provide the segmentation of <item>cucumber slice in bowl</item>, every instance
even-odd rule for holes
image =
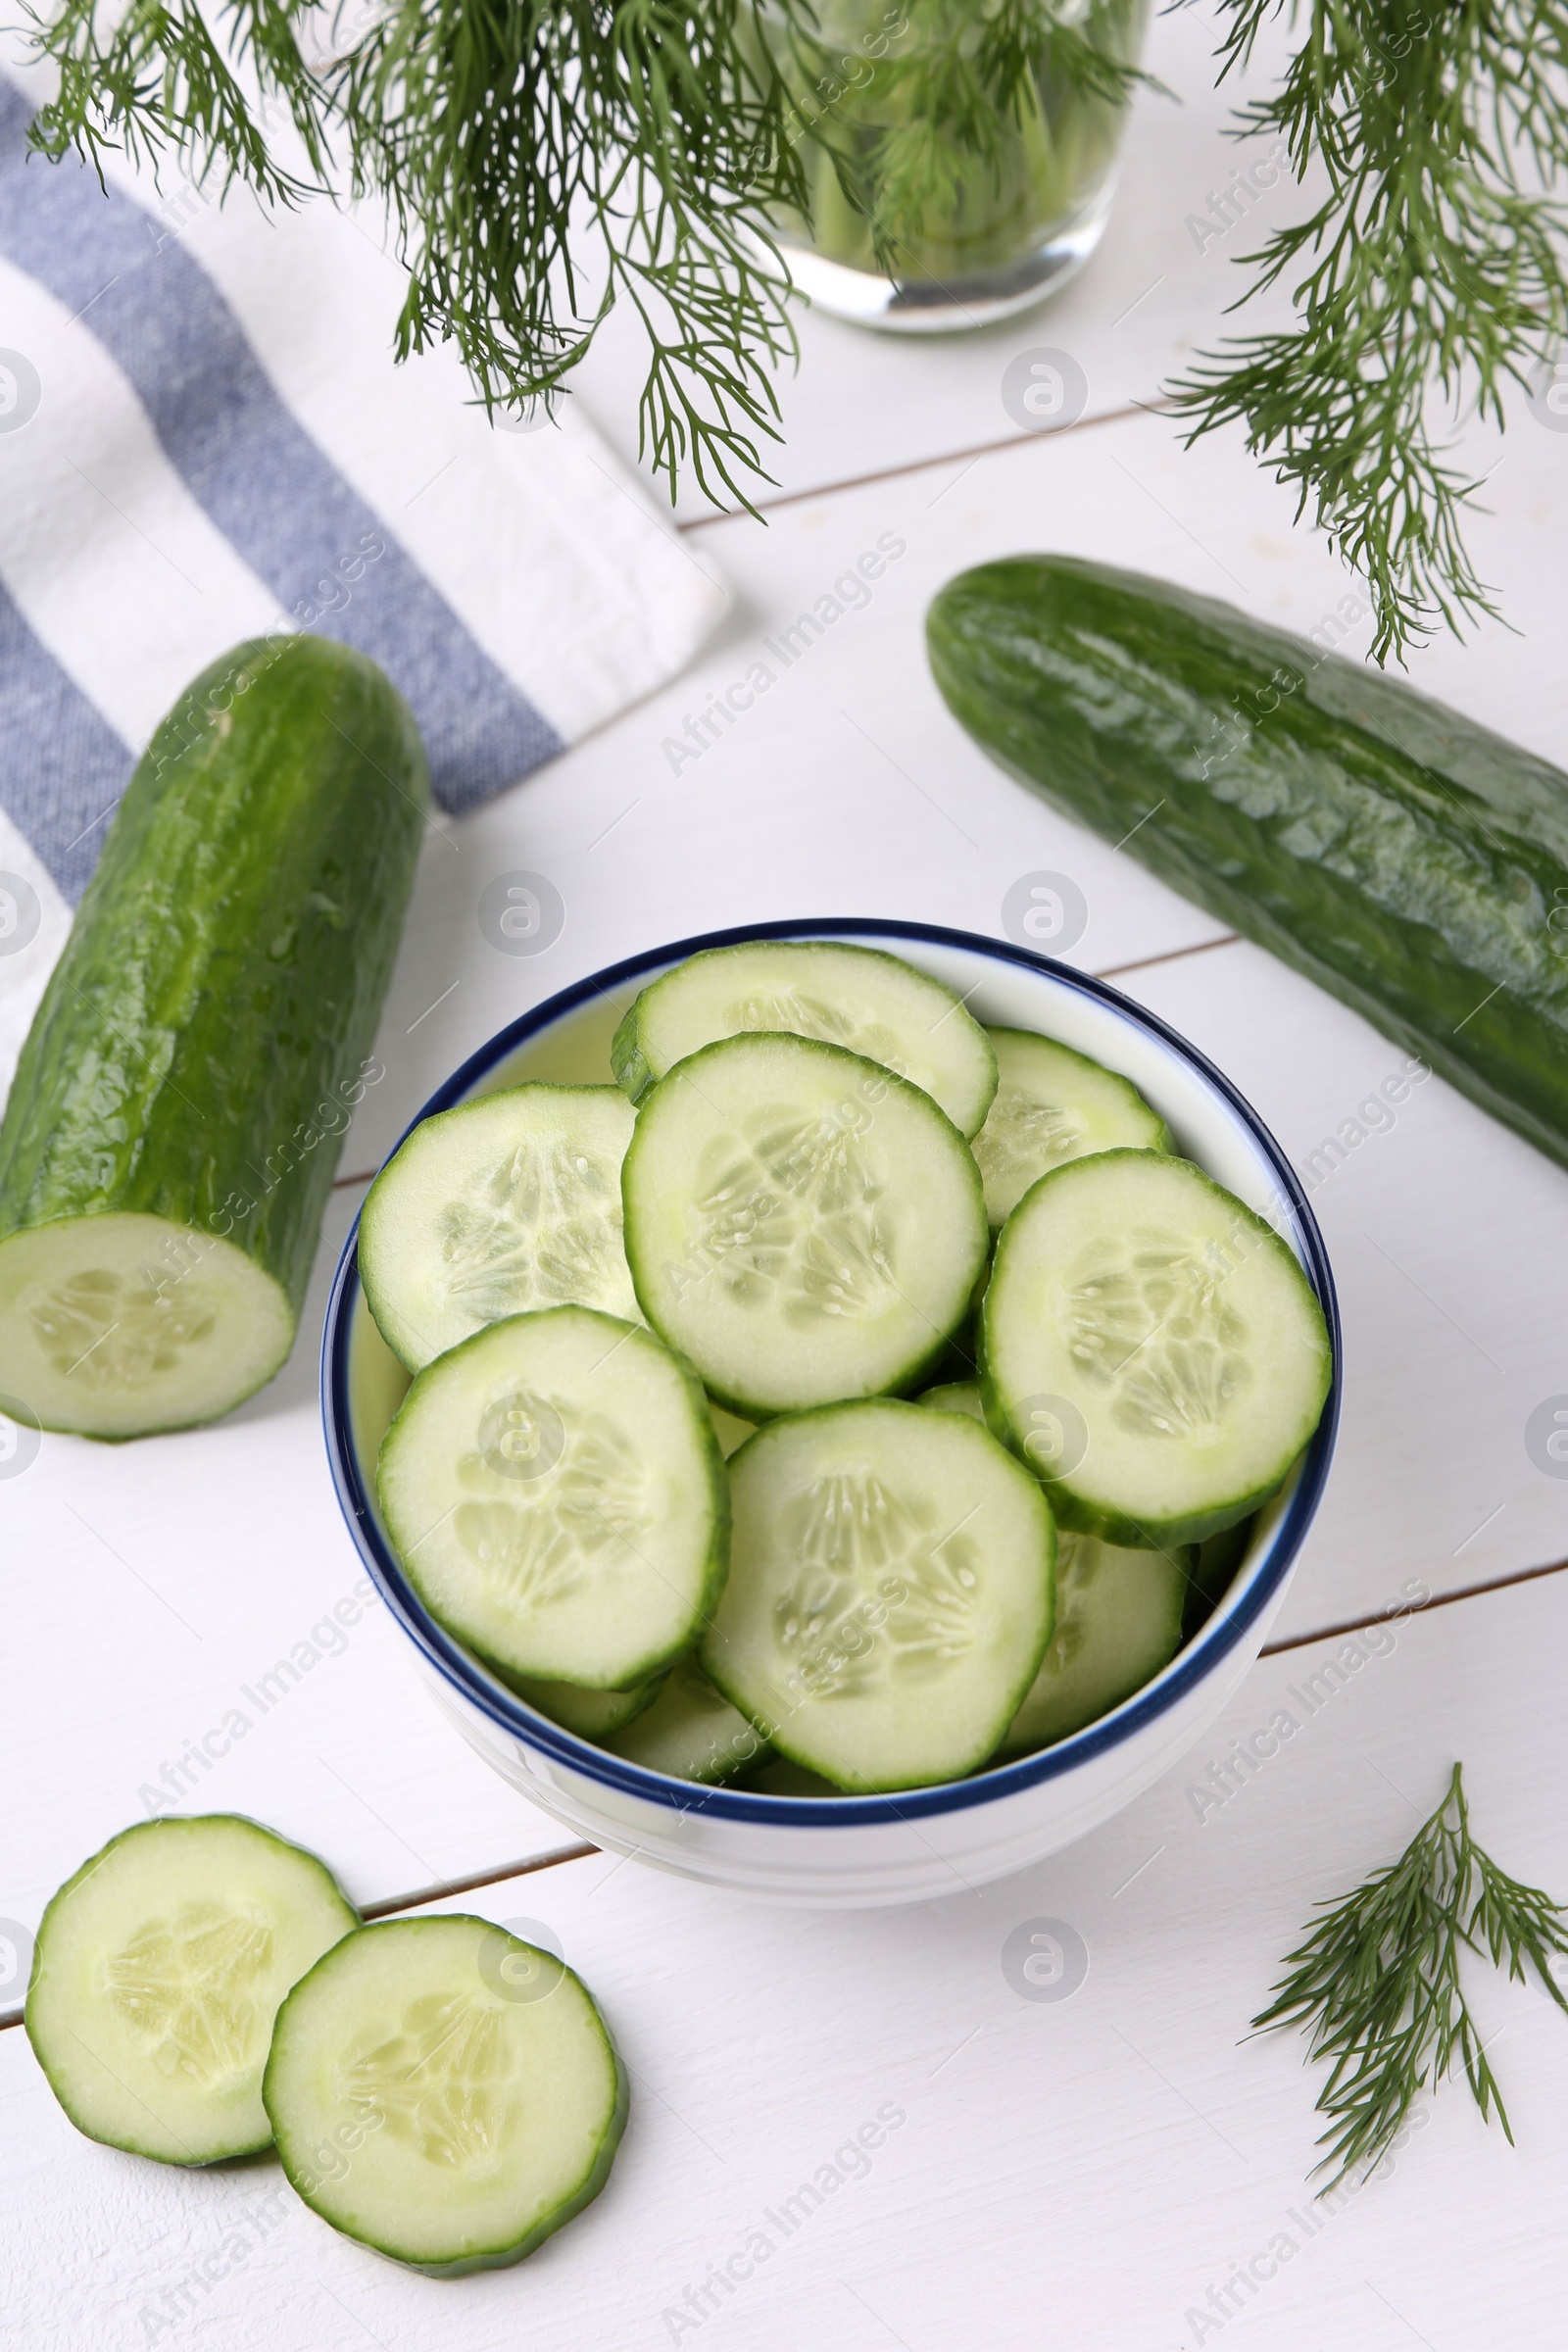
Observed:
[[[697,1369],[718,1402],[747,1419],[914,1386],[963,1318],[989,1240],[978,1169],[961,1136],[928,1095],[858,1054],[792,1035],[762,1034],[721,1040],[678,1063],[644,1100],[622,1171],[627,1254],[643,1314]]]
[[[320,1956],[361,1923],[327,1867],[303,1849],[240,1815],[144,1821],[116,1837],[62,1886],[47,1906],[38,1933],[24,2020],[28,2039],[58,2100],[79,2132],[105,2144],[169,2163],[198,2166],[262,2150],[273,2136],[262,2099],[262,2079],[276,2011],[285,1994]]]
[[[1056,1623],[1040,1668],[993,1761],[998,1763],[1043,1748],[1099,1719],[1151,1681],[1173,1657],[1181,1642],[1183,1603],[1194,1554],[1190,1549],[1179,1555],[1108,1545],[1094,1537],[1063,1530],[1058,1537]]]
[[[664,1684],[662,1675],[626,1690],[588,1690],[568,1683],[536,1680],[520,1676],[503,1677],[520,1697],[555,1722],[588,1740],[599,1741],[630,1725],[653,1705]]]
[[[347,1937],[296,1985],[278,2013],[263,2093],[285,2174],[296,2191],[332,2229],[431,2277],[455,2277],[520,2261],[597,2196],[608,2179],[628,2112],[627,2081],[603,2018],[581,1980],[561,1961],[476,1916],[455,1915],[377,1923]]]
[[[720,1039],[755,1032],[785,1032],[843,1047],[906,1078],[932,1097],[966,1138],[980,1129],[997,1089],[997,1060],[990,1040],[952,989],[881,950],[824,943],[759,942],[700,952],[644,989],[623,1018],[612,1048],[612,1067],[631,1100],[638,1102],[676,1063]]]
[[[766,1760],[770,1752],[752,1723],[716,1690],[693,1657],[678,1661],[647,1713],[605,1742],[612,1752],[668,1777],[710,1786],[718,1785]]]
[[[507,1315],[574,1302],[632,1320],[637,1310],[622,1245],[620,1167],[636,1117],[617,1088],[534,1082],[479,1099],[420,1122],[372,1184],[360,1222],[360,1270],[368,1304],[387,1343],[411,1372]]]
[[[731,1575],[699,1654],[704,1671],[782,1755],[854,1792],[919,1788],[971,1773],[993,1754],[1037,1670],[1053,1626],[1054,1528],[1039,1485],[984,1428],[969,1418],[880,1399],[826,1408],[774,1421],[730,1461],[734,1515]]]
[[[433,1615],[507,1680],[520,1676],[617,1692],[645,1684],[691,1644],[705,1625],[726,1569],[729,1511],[724,1470],[703,1391],[689,1370],[649,1331],[582,1307],[566,1306],[494,1323],[417,1373],[381,1446],[376,1481],[382,1515],[411,1581]]]
[[[972,1142],[984,1182],[987,1210],[993,1229],[1000,1228],[1028,1188],[1050,1170],[1072,1159],[1120,1147],[1169,1152],[1175,1148],[1167,1126],[1128,1080],[1050,1038],[1012,1028],[988,1031],[998,1058],[999,1086],[985,1123]]]
[[[1205,1538],[1243,1518],[1282,1482],[1319,1423],[1331,1382],[1331,1347],[1321,1308],[1295,1255],[1264,1220],[1186,1160],[1146,1151],[1120,1150],[1072,1161],[1041,1179],[1023,1198],[1003,1230],[982,1310],[983,1379],[989,1419],[1041,1474],[1060,1521],[1118,1544],[1165,1547]]]

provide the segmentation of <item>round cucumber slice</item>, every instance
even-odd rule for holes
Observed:
[[[1091,1536],[1063,1530],[1058,1538],[1055,1625],[1038,1673],[1002,1742],[995,1761],[1032,1752],[1066,1737],[1102,1716],[1143,1687],[1167,1664],[1180,1645],[1183,1604],[1195,1553],[1189,1550],[1180,1555],[1111,1546]]]
[[[476,1916],[455,1915],[380,1922],[347,1937],[296,1985],[278,2013],[263,2093],[285,2175],[297,2192],[333,2229],[409,2267],[436,2278],[515,2264],[593,2200],[608,2179],[627,2113],[627,2081],[598,2007],[576,1974],[559,1960]]]
[[[1319,1304],[1294,1253],[1262,1219],[1186,1160],[1146,1151],[1120,1150],[1069,1162],[1037,1182],[1013,1211],[1001,1235],[981,1315],[987,1416],[1044,1480],[1059,1520],[1118,1544],[1163,1547],[1203,1539],[1244,1517],[1282,1481],[1318,1425],[1332,1377],[1329,1339]]]
[[[1075,1158],[1120,1147],[1171,1152],[1175,1147],[1167,1126],[1127,1079],[1052,1039],[1011,1028],[988,1030],[997,1057],[1000,1083],[985,1123],[973,1140],[973,1151],[983,1176],[988,1216],[994,1229],[1000,1227],[1030,1186],[1053,1168]]]
[[[712,1685],[693,1657],[677,1661],[649,1710],[627,1729],[605,1742],[614,1754],[669,1777],[707,1785],[718,1785],[766,1759],[770,1752],[752,1724]]]
[[[701,952],[645,988],[623,1018],[612,1047],[612,1066],[619,1083],[636,1102],[679,1061],[720,1039],[754,1032],[783,1032],[837,1045],[894,1071],[931,1096],[966,1138],[980,1129],[997,1088],[997,1059],[987,1035],[951,989],[903,960],[880,951],[835,944],[760,942]]]
[[[1037,1670],[1053,1626],[1054,1529],[1040,1487],[985,1429],[966,1417],[882,1400],[835,1406],[780,1420],[761,1430],[731,1460],[734,1522],[731,1575],[699,1654],[705,1672],[783,1756],[855,1792],[914,1788],[963,1776],[993,1754]]]
[[[197,2166],[265,2149],[273,2136],[262,2099],[262,2080],[276,2012],[287,1991],[326,1950],[359,1926],[359,1916],[323,1863],[298,1846],[239,1815],[145,1821],[117,1836],[52,1897],[39,1928],[24,2018],[28,2039],[56,2097],[79,2132],[105,2144],[169,2163]]]
[[[409,1577],[432,1614],[500,1673],[620,1692],[646,1683],[698,1638],[725,1573],[729,1507],[723,1468],[703,1392],[691,1374],[650,1332],[583,1307],[567,1306],[494,1323],[417,1373],[381,1446],[376,1482],[383,1517]]]
[[[618,1088],[529,1082],[433,1116],[416,1127],[372,1184],[362,1215],[358,1260],[367,1300],[386,1342],[413,1372],[480,1329],[514,1313],[577,1303],[632,1320],[637,1310],[622,1245],[620,1168],[636,1116]]]
[[[914,1386],[964,1314],[989,1243],[979,1174],[965,1142],[929,1096],[871,1061],[834,1046],[777,1033],[725,1039],[679,1062],[644,1100],[623,1169],[627,1253],[643,1313],[698,1369],[713,1396],[746,1419]]]
[[[255,1257],[215,1234],[139,1211],[108,1211],[25,1228],[0,1241],[0,1356],[8,1386],[48,1428],[113,1440],[172,1430],[216,1419],[256,1392],[279,1370],[293,1344],[294,1314],[284,1289]]]

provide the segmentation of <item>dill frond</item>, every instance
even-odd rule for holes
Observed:
[[[1358,2168],[1375,2169],[1392,2144],[1421,2090],[1435,2087],[1459,2063],[1485,2120],[1494,2111],[1511,2145],[1512,2133],[1496,2082],[1465,2001],[1459,1971],[1462,1951],[1486,1955],[1521,1983],[1531,1968],[1549,1996],[1568,2013],[1568,2000],[1551,1970],[1552,1957],[1568,1952],[1564,1908],[1500,1870],[1472,1839],[1460,1763],[1455,1763],[1446,1794],[1396,1862],[1381,1868],[1351,1893],[1319,1906],[1324,1914],[1287,1959],[1272,2004],[1251,2022],[1257,2033],[1298,2026],[1309,2035],[1307,2058],[1330,2060],[1330,2071],[1315,2106],[1329,2121],[1317,2144],[1328,2149],[1315,2170],[1335,2169],[1323,2194]]]

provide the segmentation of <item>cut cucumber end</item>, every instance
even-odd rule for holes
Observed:
[[[0,1355],[9,1388],[46,1428],[115,1441],[210,1422],[245,1400],[274,1376],[291,1351],[295,1315],[282,1287],[245,1252],[215,1234],[139,1211],[112,1211],[22,1229],[0,1240]]]
[[[39,1929],[24,2019],[28,2038],[57,2098],[78,2131],[106,2144],[170,2163],[196,2167],[264,2149],[272,2137],[261,2092],[274,2016],[287,1991],[326,1950],[359,1926],[359,1918],[323,1863],[243,1816],[220,1815],[138,1823],[92,1857],[52,1898]]]
[[[263,2093],[285,2174],[298,2194],[332,2228],[394,2260],[432,2277],[453,2277],[519,2262],[597,2196],[607,2180],[628,2111],[627,2080],[601,2014],[583,1984],[565,1964],[480,1918],[455,1915],[382,1922],[352,1935],[296,1985],[278,2014]]]

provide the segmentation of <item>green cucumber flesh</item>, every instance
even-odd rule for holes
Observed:
[[[790,1799],[802,1797],[839,1799],[847,1792],[821,1776],[786,1758],[773,1758],[746,1777],[744,1785],[748,1791]]]
[[[1052,1630],[1054,1528],[1039,1485],[984,1428],[965,1417],[882,1399],[829,1407],[774,1421],[740,1449],[730,1465],[734,1517],[731,1574],[699,1653],[704,1671],[779,1753],[849,1791],[865,1792],[926,1786],[969,1773],[993,1754],[1036,1672]]]
[[[383,1519],[409,1577],[431,1614],[505,1678],[519,1676],[617,1692],[645,1684],[698,1638],[725,1573],[729,1512],[723,1467],[703,1393],[689,1370],[648,1331],[586,1308],[567,1305],[493,1323],[417,1373],[380,1446],[376,1484]]]
[[[1102,1717],[1153,1679],[1175,1654],[1182,1638],[1183,1599],[1191,1580],[1182,1555],[1112,1546],[1091,1536],[1063,1530],[1058,1539],[1055,1626],[1040,1669],[993,1759],[1000,1762],[1046,1747]]]
[[[723,1040],[679,1062],[644,1099],[622,1171],[626,1250],[641,1307],[651,1325],[695,1365],[713,1398],[747,1419],[916,1385],[965,1313],[989,1242],[978,1169],[962,1137],[928,1095],[872,1062],[833,1045],[763,1032]]]
[[[981,1391],[978,1381],[962,1380],[943,1384],[922,1392],[915,1401],[926,1409],[959,1413],[983,1422],[985,1418]]]
[[[933,675],[957,719],[1004,768],[1214,915],[1352,1006],[1377,1028],[1557,1160],[1568,1163],[1568,972],[1561,912],[1568,904],[1568,774],[1389,677],[1171,584],[1070,557],[1027,557],[984,564],[954,579],[933,603],[926,627]],[[1332,1139],[1312,1158],[1325,1176],[1344,1154]]]
[[[1059,1520],[1116,1544],[1161,1547],[1200,1540],[1244,1518],[1282,1482],[1318,1426],[1332,1377],[1329,1339],[1319,1304],[1294,1253],[1263,1220],[1188,1161],[1149,1152],[1121,1150],[1071,1161],[1036,1182],[1004,1227],[982,1311],[983,1383],[989,1419],[1042,1475]],[[1052,1442],[1041,1451],[1042,1415]]]
[[[1035,1033],[995,1028],[989,1033],[998,1056],[999,1082],[996,1098],[972,1148],[984,1181],[987,1211],[993,1229],[999,1229],[1026,1190],[1041,1176],[1070,1159],[1120,1147],[1171,1152],[1174,1144],[1165,1123],[1128,1080],[1059,1043]]]
[[[344,1130],[361,1096],[425,826],[428,789],[423,753],[408,707],[370,661],[334,641],[304,635],[240,647],[199,676],[156,732],[126,790],[20,1058],[0,1133],[0,1356],[8,1388],[48,1427],[117,1440],[218,1418],[272,1377],[289,1352]]]
[[[618,1082],[637,1102],[679,1061],[719,1039],[752,1032],[785,1032],[840,1046],[894,1071],[928,1093],[966,1137],[979,1130],[997,1088],[996,1058],[988,1037],[952,989],[898,957],[867,948],[817,942],[758,942],[701,952],[646,987],[627,1012],[612,1044],[612,1062]]]
[[[574,1302],[631,1320],[637,1311],[622,1243],[620,1168],[636,1116],[618,1088],[531,1083],[482,1098],[422,1121],[375,1179],[360,1221],[359,1265],[367,1301],[387,1343],[413,1372],[474,1332],[511,1314]]]
[[[719,1446],[726,1459],[754,1433],[755,1424],[730,1413],[710,1400],[710,1418]]]
[[[1199,1544],[1187,1594],[1184,1617],[1184,1638],[1190,1638],[1212,1614],[1230,1589],[1250,1547],[1256,1523],[1250,1515]]]
[[[50,1900],[38,1932],[24,2022],[35,2056],[66,2115],[86,2135],[111,2146],[172,2164],[199,2166],[262,2150],[273,2137],[261,2092],[275,2013],[287,1992],[323,1953],[360,1925],[358,1915],[322,1862],[265,1828],[237,1815],[150,1820],[121,1834],[79,1869]]]
[[[693,1657],[676,1663],[648,1712],[605,1742],[614,1753],[649,1770],[702,1785],[719,1785],[765,1760],[769,1751],[751,1722],[716,1690]]]
[[[480,1918],[452,1915],[379,1922],[347,1937],[297,1984],[278,2013],[263,2093],[285,2175],[305,2202],[336,2230],[416,2271],[441,2278],[506,2266],[524,2258],[596,2197],[607,2180],[627,2114],[627,2081],[604,2020],[581,1980],[563,1962]]]
[[[661,1675],[625,1690],[589,1690],[564,1682],[543,1681],[511,1674],[503,1678],[512,1690],[552,1721],[587,1740],[599,1741],[629,1727],[655,1703],[665,1681]]]

